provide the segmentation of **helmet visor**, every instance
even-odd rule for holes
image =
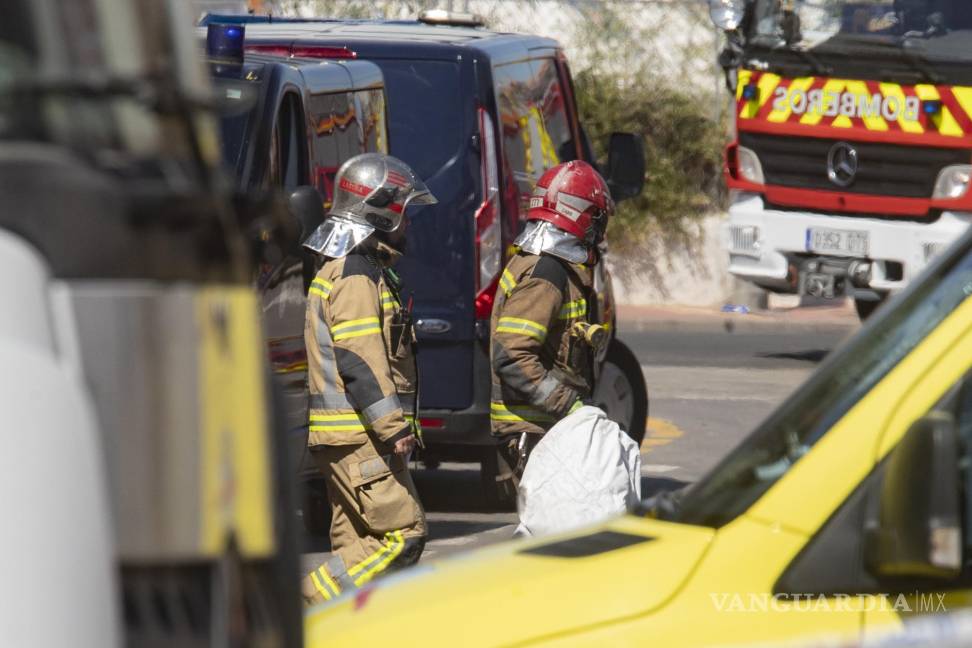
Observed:
[[[413,182],[411,191],[403,204],[405,208],[412,205],[430,205],[437,204],[438,201],[428,188],[423,181],[413,176]]]

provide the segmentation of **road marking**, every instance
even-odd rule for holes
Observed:
[[[641,450],[642,454],[648,453],[654,448],[666,445],[683,436],[684,432],[677,426],[668,420],[651,417],[649,416],[646,427],[646,434],[641,446]]]
[[[679,469],[679,466],[659,464],[642,464],[642,474],[648,473],[650,474],[659,473],[668,473]]]

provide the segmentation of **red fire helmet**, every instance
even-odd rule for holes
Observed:
[[[583,161],[576,160],[560,164],[549,169],[539,179],[530,201],[527,220],[541,220],[549,222],[560,229],[575,236],[588,246],[597,245],[603,238],[608,219],[614,210],[614,203],[607,185],[601,175],[589,164]]]

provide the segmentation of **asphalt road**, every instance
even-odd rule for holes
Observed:
[[[858,326],[848,317],[808,321],[757,321],[754,317],[713,315],[710,319],[657,325],[648,319],[621,321],[619,337],[632,348],[642,365],[650,395],[650,417],[643,449],[642,496],[686,485],[700,477],[806,379],[822,359]],[[430,537],[423,560],[430,560],[510,538],[516,523],[516,512],[491,509],[482,496],[477,464],[444,464],[434,471],[417,466],[414,475],[430,522]],[[306,539],[304,565],[309,570],[327,558],[326,539]]]

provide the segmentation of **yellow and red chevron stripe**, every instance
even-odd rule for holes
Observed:
[[[874,141],[909,142],[950,147],[972,147],[972,87],[924,84],[910,85],[876,81],[814,77],[789,78],[765,72],[740,70],[736,98],[737,122],[739,130],[801,136],[844,137]],[[926,101],[940,102],[940,108],[930,115],[921,108]]]

